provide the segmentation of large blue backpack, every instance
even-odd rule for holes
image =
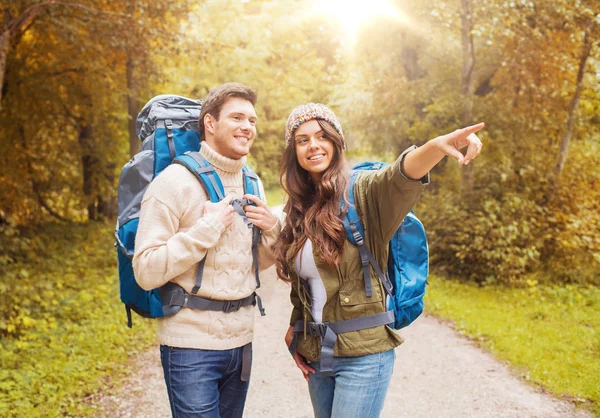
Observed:
[[[388,309],[394,311],[395,320],[392,325],[394,329],[401,329],[413,322],[423,311],[424,304],[423,300],[427,281],[429,261],[427,240],[423,225],[412,211],[404,218],[403,222],[390,241],[387,271],[384,273],[364,242],[364,229],[355,207],[354,186],[357,177],[361,172],[380,169],[387,164],[379,162],[365,162],[354,167],[350,179],[347,215],[344,219],[344,225],[349,241],[359,249],[363,271],[365,290],[368,297],[372,295],[369,264],[373,267],[383,284],[388,297]]]
[[[216,301],[196,296],[201,284],[203,268],[206,257],[200,262],[196,279],[196,285],[190,295],[179,286],[170,282],[160,288],[147,291],[141,288],[135,280],[132,264],[139,219],[141,202],[147,187],[156,176],[172,163],[182,164],[197,177],[212,202],[217,202],[223,199],[225,194],[221,180],[215,170],[198,152],[201,146],[198,125],[202,102],[174,95],[162,95],[152,99],[144,106],[137,119],[137,134],[142,142],[142,149],[123,167],[118,186],[118,214],[115,231],[120,287],[120,297],[126,308],[128,328],[132,326],[131,310],[145,318],[156,318],[176,314],[183,306],[198,309],[231,312],[239,309],[243,306],[258,304],[262,315],[264,315],[260,298],[255,293],[246,298],[233,301]],[[260,229],[252,225],[245,216],[242,207],[252,202],[236,200],[232,203],[235,209],[244,219],[249,228],[253,228],[252,251],[257,288],[260,287],[258,272],[257,246],[260,241]],[[258,178],[249,166],[243,166],[244,193],[260,196]]]

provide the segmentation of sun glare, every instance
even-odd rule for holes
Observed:
[[[317,13],[324,13],[339,21],[345,32],[351,37],[355,37],[361,25],[369,20],[380,17],[386,17],[406,24],[406,18],[397,7],[396,7],[388,0],[313,0],[313,11]]]

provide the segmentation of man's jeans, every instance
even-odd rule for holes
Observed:
[[[161,359],[173,418],[201,417],[206,418],[242,418],[249,382],[241,381],[243,347],[227,350],[206,350],[172,347],[160,345]]]
[[[320,362],[310,363],[318,372],[311,375],[308,387],[316,418],[374,418],[379,417],[391,379],[395,360],[395,350],[390,350],[385,352],[356,357],[334,357],[333,364],[333,376],[329,377],[319,373]]]

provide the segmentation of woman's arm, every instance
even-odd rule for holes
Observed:
[[[414,179],[419,179],[426,175],[443,157],[447,155],[456,159],[462,165],[467,165],[481,152],[482,144],[475,134],[484,127],[484,122],[464,128],[458,129],[451,133],[432,139],[420,147],[407,154],[404,160],[401,168],[403,173],[408,177]],[[459,151],[468,146],[465,156]]]
[[[290,320],[290,326],[284,338],[285,343],[289,350],[294,336],[293,330],[295,323],[303,318],[302,311],[302,303],[298,293],[296,283],[292,283],[291,286],[290,298],[293,308]],[[306,381],[310,381],[310,373],[315,373],[315,369],[309,365],[304,357],[295,351],[296,352],[291,353],[298,368],[301,370]],[[299,281],[299,278],[294,279]]]

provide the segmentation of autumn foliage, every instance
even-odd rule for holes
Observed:
[[[598,282],[600,264],[598,138],[600,115],[597,67],[600,24],[592,1],[519,2],[461,0],[454,3],[407,0],[393,2],[406,17],[401,21],[383,17],[364,24],[353,38],[329,15],[311,13],[311,2],[253,0],[248,2],[165,0],[159,2],[95,0],[78,1],[12,1],[4,8],[0,44],[1,101],[0,120],[0,227],[7,234],[24,225],[40,225],[49,221],[80,222],[115,219],[116,184],[121,167],[140,146],[134,130],[136,113],[152,95],[170,92],[200,99],[218,83],[235,80],[251,85],[259,91],[259,134],[250,159],[268,188],[276,187],[285,120],[290,110],[304,101],[325,102],[337,111],[355,158],[394,158],[402,149],[468,124],[485,120],[484,151],[474,164],[460,170],[453,161],[443,161],[433,172],[434,181],[417,210],[430,233],[433,267],[472,281],[517,283],[530,273],[543,271],[551,280]],[[5,267],[15,261],[8,251],[2,262]]]

